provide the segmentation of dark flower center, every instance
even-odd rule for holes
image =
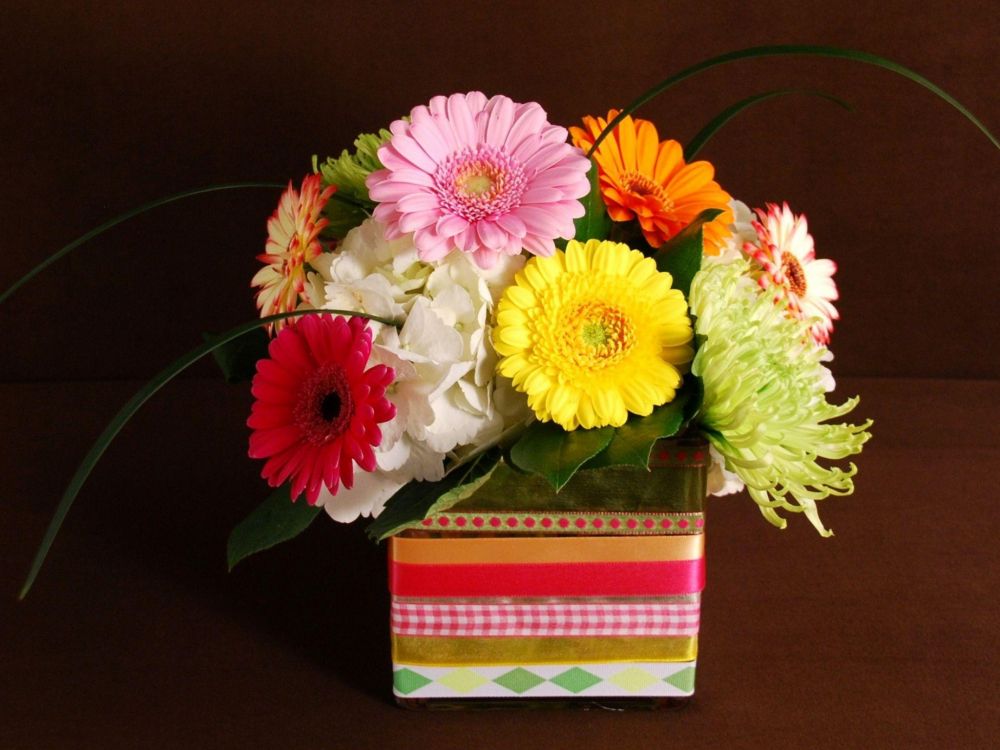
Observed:
[[[349,385],[342,368],[336,364],[329,364],[318,369],[305,379],[300,387],[293,411],[294,424],[301,430],[305,440],[314,445],[323,445],[343,435],[348,429],[354,413],[354,406]]]
[[[805,271],[797,258],[788,252],[784,252],[782,256],[782,270],[787,280],[787,287],[798,296],[802,296],[806,293],[807,287]]]
[[[326,395],[322,400],[320,407],[320,412],[324,420],[328,422],[332,422],[339,416],[342,405],[342,400],[339,394],[335,391]]]

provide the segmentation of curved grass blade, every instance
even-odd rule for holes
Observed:
[[[705,60],[687,68],[665,79],[641,95],[620,112],[597,137],[588,154],[592,155],[599,145],[618,125],[624,118],[634,113],[637,109],[678,83],[699,73],[717,66],[746,59],[781,56],[804,55],[845,59],[880,67],[898,74],[928,89],[955,108],[969,120],[999,149],[1000,143],[984,124],[956,99],[932,82],[914,71],[896,62],[867,52],[822,45],[768,45],[734,51]]]
[[[231,183],[198,188],[156,199],[109,220],[84,234],[49,257],[19,279],[0,295],[0,304],[7,300],[14,292],[49,266],[80,246],[117,225],[153,209],[175,202],[200,195],[228,190],[258,188],[282,189],[286,186],[278,183],[256,182]]]
[[[853,111],[851,105],[839,98],[821,91],[797,89],[780,89],[757,94],[746,98],[732,105],[721,112],[701,129],[684,148],[684,158],[686,162],[690,162],[710,139],[733,118],[743,111],[759,103],[774,98],[794,94],[799,94],[815,96],[834,102],[849,111]]]
[[[281,319],[309,314],[338,314],[365,318],[388,325],[396,325],[395,321],[368,314],[343,310],[298,310],[265,317],[239,325],[188,352],[170,364],[143,386],[117,413],[93,444],[74,474],[62,496],[34,558],[28,575],[19,595],[19,599],[23,599],[31,588],[61,526],[81,488],[107,448],[123,427],[146,401],[181,372],[222,345],[262,326]]]

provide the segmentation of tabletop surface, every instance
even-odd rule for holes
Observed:
[[[680,747],[987,747],[999,729],[996,701],[998,614],[996,603],[998,496],[992,481],[1000,467],[1000,383],[985,381],[843,379],[836,394],[862,396],[858,414],[875,417],[874,437],[861,456],[856,495],[823,502],[824,519],[837,535],[824,541],[798,516],[783,533],[767,525],[744,495],[709,500],[707,564],[696,695],[683,709],[661,712],[564,711],[423,713],[400,710],[391,700],[384,551],[365,540],[361,525],[341,526],[322,518],[299,539],[259,555],[227,575],[223,558],[226,533],[264,494],[241,447],[246,392],[205,379],[178,382],[156,398],[107,454],[72,512],[34,591],[20,604],[13,598],[63,483],[102,422],[136,383],[1,384],[3,432],[9,438],[0,460],[8,486],[0,509],[3,540],[0,633],[4,718],[0,725],[0,747],[293,747],[370,748],[426,743],[436,748],[669,746]],[[10,405],[31,403],[32,419],[18,418]],[[75,430],[58,430],[64,415],[72,415]]]

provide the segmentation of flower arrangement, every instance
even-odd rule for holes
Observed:
[[[229,564],[302,531],[322,510],[338,522],[373,517],[368,534],[380,540],[444,511],[490,482],[498,466],[546,479],[556,492],[572,478],[622,465],[647,469],[657,440],[698,434],[710,443],[709,491],[717,495],[745,489],[770,524],[785,527],[783,512],[802,513],[823,537],[832,534],[819,517],[819,500],[852,492],[856,465],[838,463],[862,451],[871,421],[845,422],[858,399],[833,404],[830,343],[838,315],[834,262],[817,255],[805,216],[785,203],[749,208],[725,191],[712,164],[695,156],[710,136],[740,111],[787,91],[757,93],[721,113],[686,146],[661,136],[656,124],[633,115],[643,103],[701,70],[751,57],[803,54],[845,58],[890,69],[932,90],[993,136],[954,99],[914,72],[871,54],[827,48],[791,45],[738,51],[700,63],[665,80],[623,109],[584,117],[568,127],[550,122],[542,105],[474,91],[435,97],[379,131],[361,135],[340,156],[319,161],[297,186],[289,182],[268,222],[260,269],[251,281],[260,318],[213,338],[167,368],[121,410],[87,456],[61,502],[23,591],[29,588],[76,494],[108,443],[149,396],[189,364],[212,352],[230,379],[252,378],[249,455],[264,462],[260,474],[277,491],[232,534]],[[40,270],[117,220],[65,247],[4,293],[0,302]]]
[[[359,136],[355,150],[318,164],[297,189],[290,184],[270,221],[262,269],[253,279],[261,315],[316,312],[273,322],[267,356],[256,362],[249,455],[265,460],[263,478],[342,522],[388,512],[389,520],[374,525],[376,537],[398,530],[462,497],[455,489],[484,479],[498,462],[551,478],[558,489],[577,471],[625,462],[647,466],[654,441],[685,432],[700,432],[712,443],[714,493],[745,487],[770,523],[784,528],[778,509],[804,513],[822,535],[830,534],[819,518],[817,500],[852,492],[855,469],[820,464],[859,453],[871,423],[836,423],[858,403],[830,404],[829,340],[837,314],[833,261],[817,258],[805,219],[783,204],[750,210],[719,186],[711,163],[687,159],[678,141],[660,139],[654,123],[629,116],[584,117],[580,128],[551,125],[541,105],[473,92],[436,97],[378,134]],[[452,477],[473,465],[477,471],[457,483]]]

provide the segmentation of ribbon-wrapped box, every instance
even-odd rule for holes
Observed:
[[[394,693],[402,705],[430,707],[522,702],[631,703],[658,705],[693,695],[701,594],[704,584],[704,503],[708,458],[707,446],[701,441],[667,440],[655,444],[649,470],[622,466],[579,474],[557,494],[540,479],[506,469],[466,500],[389,539],[389,565]]]

